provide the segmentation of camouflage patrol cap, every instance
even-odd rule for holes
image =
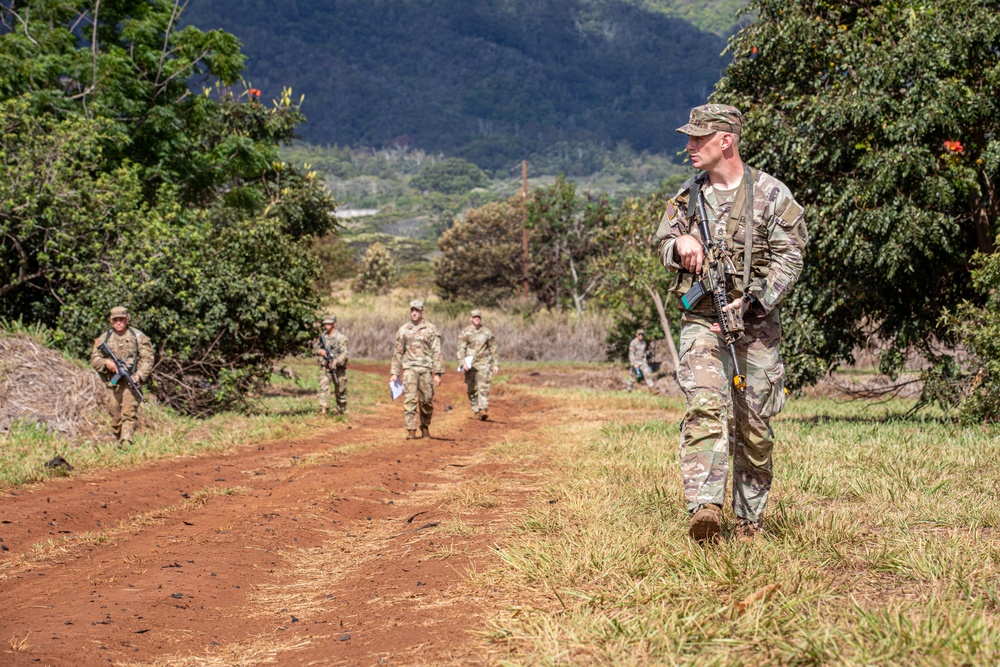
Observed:
[[[470,316],[473,317],[482,317],[481,311],[478,309],[474,309],[470,311]]]
[[[332,314],[328,314],[322,319],[322,324],[336,324],[337,320],[336,316]]]
[[[643,335],[645,334],[644,329],[640,328],[641,329],[637,329],[636,333],[637,337],[639,335]]]
[[[122,306],[117,306],[110,309],[110,318],[129,318],[128,312],[126,308]]]
[[[739,109],[732,106],[721,104],[705,104],[692,109],[690,113],[689,122],[675,131],[695,137],[707,136],[718,131],[727,132],[739,135],[742,129],[743,117]]]
[[[417,299],[410,301],[410,309],[424,310],[424,301]]]

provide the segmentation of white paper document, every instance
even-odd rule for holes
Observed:
[[[396,378],[398,379],[394,382],[390,382],[389,386],[392,400],[396,400],[400,396],[403,394],[403,386],[400,379]]]
[[[471,369],[474,359],[474,355],[470,355],[465,357],[464,364],[464,368],[467,369]]]

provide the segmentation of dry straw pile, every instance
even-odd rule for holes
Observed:
[[[45,347],[28,336],[4,336],[0,333],[0,431],[8,431],[13,423],[20,421],[44,425],[49,429],[71,437],[90,434],[96,431],[106,418],[102,409],[103,386],[98,375],[92,371],[69,362],[57,352]]]

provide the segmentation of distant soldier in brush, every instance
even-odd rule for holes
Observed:
[[[126,307],[116,306],[110,310],[110,328],[94,340],[91,361],[92,367],[98,371],[107,386],[107,408],[112,420],[112,427],[116,438],[122,446],[133,441],[137,425],[140,402],[144,401],[140,386],[149,378],[154,362],[154,352],[149,338],[141,331],[128,325],[130,320]]]
[[[324,317],[322,321],[323,330],[314,344],[313,348],[320,365],[318,398],[319,404],[319,414],[324,415],[328,412],[330,400],[330,388],[332,383],[335,393],[337,414],[345,414],[347,405],[347,384],[346,371],[348,360],[348,341],[345,335],[336,331],[337,320],[335,315],[331,314]]]
[[[738,151],[744,118],[738,109],[724,104],[708,104],[692,109],[688,123],[676,131],[688,135],[687,148],[693,167],[704,170],[686,182],[668,203],[658,229],[660,261],[668,270],[678,273],[671,288],[682,305],[679,378],[688,403],[681,427],[680,463],[690,521],[689,534],[698,541],[715,540],[720,534],[730,452],[733,458],[732,502],[738,536],[753,537],[759,530],[771,486],[774,436],[769,421],[784,405],[784,367],[778,351],[782,332],[778,307],[800,276],[808,237],[802,209],[783,182],[744,163]]]
[[[472,413],[484,422],[488,419],[490,390],[492,377],[499,372],[496,341],[491,331],[482,324],[481,310],[475,309],[470,312],[470,324],[459,335],[457,349],[460,370],[464,372]]]
[[[423,319],[424,303],[420,300],[410,301],[410,322],[400,327],[396,335],[395,350],[391,366],[390,385],[401,378],[403,387],[404,417],[408,440],[430,436],[429,429],[433,413],[434,388],[439,386],[444,367],[440,336],[435,326]],[[419,426],[420,434],[416,434]]]
[[[640,328],[636,331],[635,338],[630,342],[628,350],[629,366],[629,370],[630,376],[627,385],[627,391],[631,392],[636,381],[644,381],[651,391],[655,392],[654,385],[652,378],[652,372],[647,361],[647,344],[644,338],[644,330]]]

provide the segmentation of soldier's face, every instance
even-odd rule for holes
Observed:
[[[686,145],[692,164],[695,168],[709,170],[719,163],[723,156],[723,149],[721,145],[721,137],[726,133],[716,132],[706,136],[690,136]]]
[[[419,323],[422,319],[422,315],[423,311],[415,308],[410,308],[410,316],[411,322],[415,324]]]
[[[474,327],[479,328],[481,325],[481,317],[477,316],[472,316],[471,319],[471,323],[472,323]]]
[[[336,324],[334,323],[324,323],[323,326],[324,329],[326,334],[331,334],[334,330],[336,328]]]
[[[121,334],[125,332],[128,326],[129,318],[125,317],[115,317],[110,320],[114,331],[119,334]]]

